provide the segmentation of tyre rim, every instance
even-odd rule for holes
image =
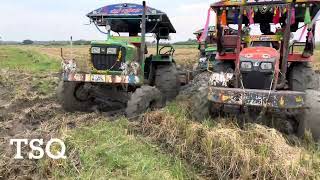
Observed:
[[[84,102],[84,101],[88,101],[90,99],[90,95],[88,91],[88,89],[87,91],[84,87],[84,84],[79,84],[75,89],[75,91],[74,95],[77,100]]]

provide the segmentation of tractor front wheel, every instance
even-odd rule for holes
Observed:
[[[145,85],[139,88],[132,94],[130,99],[127,104],[126,113],[127,117],[129,118],[133,118],[137,117],[149,109],[154,109],[163,107],[163,102],[161,92],[155,87]]]
[[[308,89],[318,89],[319,87],[319,78],[314,71],[309,63],[292,63],[289,68],[288,76],[288,80],[289,88],[294,91],[305,91]]]
[[[320,119],[319,121],[320,113],[320,91],[318,90],[307,90],[306,93],[306,101],[308,109],[305,110],[305,111],[299,120],[298,134],[299,136],[303,136],[304,135],[306,131],[310,131],[316,141],[320,141]]]
[[[73,82],[69,82],[61,81],[58,86],[57,93],[58,99],[62,106],[65,111],[69,112],[82,111],[86,111],[84,112],[90,111],[90,107],[92,106],[92,102],[91,101],[88,94],[85,92],[83,83]]]

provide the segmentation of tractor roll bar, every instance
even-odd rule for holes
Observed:
[[[145,64],[142,62],[144,62],[145,56],[145,42],[146,26],[146,1],[143,1],[143,11],[142,16],[141,33],[141,43],[140,54],[140,58],[141,64]],[[141,68],[142,72],[143,75],[143,69],[145,68]]]

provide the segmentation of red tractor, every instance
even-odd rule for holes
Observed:
[[[211,5],[216,14],[217,42],[218,51],[215,59],[214,68],[209,83],[209,93],[210,111],[212,115],[231,114],[249,114],[250,119],[259,120],[262,114],[270,120],[277,114],[283,121],[282,128],[289,133],[304,133],[306,129],[310,130],[316,138],[320,138],[320,108],[319,77],[313,70],[311,66],[313,55],[315,37],[316,19],[319,15],[320,0],[275,1],[255,0],[238,1],[228,0],[218,2]],[[302,42],[292,40],[301,33],[306,35]]]

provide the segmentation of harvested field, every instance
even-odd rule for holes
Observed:
[[[229,119],[222,119],[218,121],[207,119],[196,121],[189,116],[189,110],[185,101],[180,99],[157,111],[145,113],[137,122],[131,122],[123,117],[109,117],[102,113],[68,113],[64,112],[56,99],[55,89],[59,81],[60,51],[59,47],[28,46],[4,47],[0,45],[0,67],[1,71],[0,84],[0,179],[76,179],[98,179],[102,177],[109,179],[242,179],[320,179],[320,153],[319,148],[308,135],[300,141],[297,137],[283,135],[274,129],[254,124],[246,124],[245,128],[240,128]],[[14,160],[15,147],[9,145],[9,140],[13,138],[42,138],[46,140],[53,138],[61,138],[67,146],[67,159],[58,161],[47,158],[39,160]],[[196,61],[195,48],[177,48],[176,55],[177,63],[189,67]],[[87,46],[75,47],[73,53],[87,56]],[[23,155],[27,155],[29,151],[29,146],[22,146]],[[16,66],[19,62],[19,57],[28,63]],[[50,67],[50,71],[43,71],[43,67]]]

